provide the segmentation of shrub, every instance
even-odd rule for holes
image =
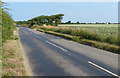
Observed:
[[[72,41],[79,42],[81,41],[81,39],[77,37],[73,37],[72,40]]]
[[[4,42],[9,39],[11,39],[13,35],[13,31],[15,28],[13,19],[11,17],[7,11],[2,10],[2,41]]]
[[[79,30],[71,30],[71,35],[78,36],[80,36],[81,31]]]
[[[88,40],[83,39],[81,42],[83,44],[95,47],[101,49],[113,52],[114,53],[120,54],[119,51],[119,49],[120,47],[115,45],[112,45],[108,43],[100,42]]]
[[[116,37],[112,36],[108,36],[107,38],[106,36],[105,42],[108,42],[109,43],[118,45],[118,39]]]

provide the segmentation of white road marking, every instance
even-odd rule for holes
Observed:
[[[54,44],[48,41],[45,41],[48,43],[58,48],[59,48],[64,51],[68,51],[67,50]]]
[[[94,66],[99,68],[100,69],[105,71],[110,74],[119,78],[120,78],[120,76],[104,68],[92,62],[88,61],[88,63]]]

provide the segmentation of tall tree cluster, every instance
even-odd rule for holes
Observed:
[[[43,15],[32,19],[27,21],[27,23],[29,23],[33,25],[33,24],[42,25],[46,24],[47,25],[57,26],[60,22],[61,23],[62,18],[63,19],[64,14],[55,14],[57,15],[45,16]]]

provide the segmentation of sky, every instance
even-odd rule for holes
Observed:
[[[1,1],[10,2],[116,2],[120,1],[120,0],[3,0]]]
[[[62,21],[65,22],[71,20],[73,22],[78,22],[76,21],[83,22],[111,22],[115,23],[113,22],[118,22],[118,2],[8,2],[6,3],[10,5],[6,6],[11,9],[9,12],[12,16],[12,17],[15,21],[19,21],[28,20],[35,17],[42,15],[52,15],[61,13],[65,15],[66,16],[64,16]]]

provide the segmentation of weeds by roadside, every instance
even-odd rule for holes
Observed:
[[[3,47],[2,51],[3,49],[2,54],[2,74],[3,78],[5,76],[25,76],[26,74],[25,68],[24,67],[23,60],[24,60],[22,55],[21,52],[20,45],[19,44],[18,35],[17,31],[14,31],[14,35],[13,39],[9,40],[8,40],[4,43],[2,49]]]

